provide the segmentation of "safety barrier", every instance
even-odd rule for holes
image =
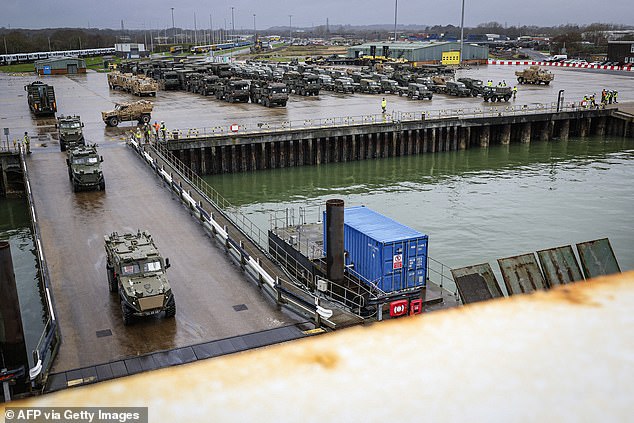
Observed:
[[[61,339],[58,322],[56,318],[55,308],[47,262],[42,247],[41,234],[34,206],[34,202],[30,184],[26,162],[23,148],[19,146],[20,156],[26,192],[33,232],[34,246],[36,251],[37,263],[40,275],[40,281],[46,302],[46,310],[48,318],[35,350],[32,352],[34,361],[34,365],[29,371],[29,377],[34,387],[40,388],[45,383],[48,372],[50,369]]]
[[[287,132],[294,130],[303,130],[344,127],[375,124],[390,124],[424,119],[429,120],[438,120],[458,118],[471,118],[509,116],[533,114],[577,111],[581,109],[578,103],[567,103],[558,108],[555,102],[553,103],[538,103],[519,105],[508,105],[508,103],[492,103],[487,107],[429,110],[423,110],[412,112],[404,112],[394,111],[390,113],[355,116],[334,117],[309,119],[271,123],[233,124],[224,126],[220,125],[209,127],[186,129],[177,129],[168,133],[166,141],[176,141],[191,138],[201,138],[212,139],[216,137],[223,138],[229,135],[264,135]],[[233,132],[230,128],[238,125],[238,130]]]
[[[569,68],[598,69],[609,70],[630,71],[634,70],[632,65],[618,66],[596,65],[586,64],[555,62],[538,61],[520,60],[502,60],[488,59],[488,65],[501,65],[524,66],[528,66],[532,65]]]

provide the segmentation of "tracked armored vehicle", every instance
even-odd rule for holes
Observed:
[[[53,86],[45,84],[40,81],[35,81],[23,87],[27,93],[27,98],[30,110],[35,116],[46,115],[53,115],[57,112],[56,100]]]
[[[105,182],[102,170],[100,164],[104,159],[97,154],[96,144],[91,146],[78,146],[69,150],[67,160],[69,178],[72,184],[74,193],[83,190],[90,190],[92,189],[105,190]]]
[[[124,324],[129,325],[133,323],[134,317],[148,316],[165,312],[165,318],[175,317],[176,309],[175,300],[165,271],[170,267],[169,259],[162,257],[149,233],[139,231],[135,234],[131,233],[119,234],[115,232],[105,237],[106,267],[109,289],[111,293],[118,292]]]
[[[57,118],[56,128],[57,128],[60,145],[60,151],[65,151],[68,149],[85,145],[85,141],[82,129],[84,125],[81,121],[79,116],[66,116],[62,115]]]

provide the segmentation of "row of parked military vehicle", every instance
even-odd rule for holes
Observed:
[[[183,90],[232,102],[252,102],[269,106],[286,104],[289,94],[304,95],[318,95],[321,90],[344,93],[393,94],[416,99],[432,99],[434,94],[443,94],[460,97],[481,96],[484,101],[509,101],[512,96],[512,88],[507,86],[487,86],[482,81],[469,78],[455,79],[454,71],[448,67],[437,65],[415,67],[398,64],[376,68],[347,68],[343,69],[306,64],[285,64],[264,62],[228,63],[210,63],[195,59],[177,63],[166,59],[124,63],[122,68],[129,72],[142,74],[157,79],[162,88]],[[527,71],[517,76],[520,83],[531,82],[530,74],[535,71]]]
[[[108,74],[107,78],[110,89],[118,89],[129,92],[135,95],[142,96],[156,96],[159,87],[157,83],[154,79],[140,75],[135,75],[131,73],[122,73],[118,71],[113,71]]]

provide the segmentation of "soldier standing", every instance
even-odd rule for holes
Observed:
[[[617,99],[618,97],[618,91],[614,90],[613,93],[613,101],[614,103],[618,103]]]
[[[24,134],[24,141],[26,152],[27,154],[31,154],[30,145],[30,138],[27,131]]]

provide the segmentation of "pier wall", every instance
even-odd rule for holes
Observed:
[[[634,133],[633,116],[613,109],[601,110],[585,110],[555,113],[523,114],[477,117],[450,116],[432,120],[427,119],[383,122],[335,127],[290,129],[282,131],[242,134],[226,134],[171,140],[161,143],[181,161],[199,175],[243,172],[260,170],[423,154],[487,147],[493,145],[539,141],[566,140],[571,137],[614,136],[632,137]]]

